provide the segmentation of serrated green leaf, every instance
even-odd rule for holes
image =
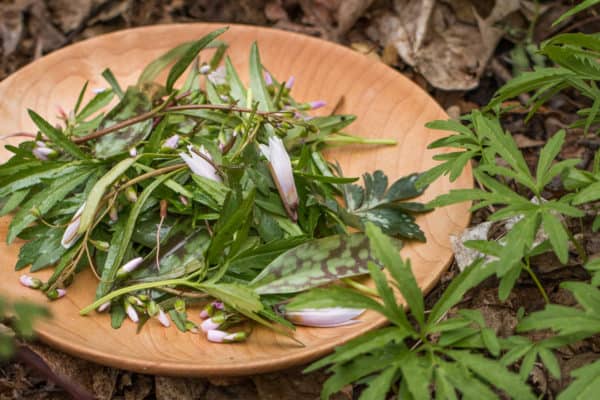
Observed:
[[[561,263],[566,264],[568,260],[568,248],[569,236],[562,222],[555,216],[550,213],[542,213],[542,226],[544,230],[548,235],[549,239],[554,251]]]

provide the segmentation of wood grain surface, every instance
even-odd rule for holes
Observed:
[[[306,101],[321,99],[329,104],[318,114],[328,114],[341,97],[345,99],[339,112],[356,114],[358,118],[348,131],[367,137],[397,138],[398,146],[356,146],[333,149],[326,154],[329,159],[338,160],[347,176],[357,176],[367,171],[384,170],[392,180],[411,172],[426,170],[434,165],[433,152],[426,149],[426,145],[444,134],[424,127],[425,122],[448,117],[435,101],[411,81],[392,69],[344,47],[306,36],[264,28],[232,25],[222,38],[230,44],[229,54],[243,79],[247,80],[249,48],[253,41],[258,41],[264,65],[281,81],[294,74],[296,82],[292,93],[297,100]],[[373,312],[364,313],[359,324],[335,328],[298,328],[297,335],[304,347],[262,328],[255,328],[248,342],[240,344],[213,344],[206,341],[204,335],[183,334],[174,327],[165,330],[155,321],[149,321],[138,335],[134,323],[126,321],[120,330],[112,330],[108,315],[79,316],[78,311],[93,300],[96,283],[90,272],[80,274],[63,299],[50,303],[38,292],[21,287],[17,281],[20,274],[13,269],[22,241],[7,247],[3,239],[0,244],[0,294],[16,299],[26,299],[49,305],[53,319],[37,324],[37,332],[42,340],[68,353],[106,365],[147,373],[188,376],[213,376],[246,375],[276,370],[308,362],[328,353],[335,347],[367,331],[385,324],[385,320]],[[0,83],[0,134],[34,130],[26,111],[29,107],[55,123],[58,104],[66,110],[72,110],[80,89],[86,80],[90,81],[89,88],[106,87],[100,72],[109,65],[123,86],[134,83],[142,68],[151,60],[177,44],[198,38],[221,25],[213,24],[181,24],[148,27],[112,33],[79,43],[53,53],[27,66]],[[434,285],[453,257],[448,236],[460,232],[468,225],[468,205],[464,204],[436,210],[419,218],[418,222],[426,234],[427,243],[411,243],[402,250],[403,256],[411,258],[414,272],[422,289],[427,291]],[[433,184],[420,199],[426,201],[453,188],[466,188],[472,185],[472,172],[468,169],[453,185],[442,179]],[[0,218],[0,237],[5,238],[10,217]],[[5,161],[9,155],[2,145],[0,161]],[[52,271],[40,271],[37,275],[45,279]],[[16,144],[20,139],[12,138],[5,142]]]

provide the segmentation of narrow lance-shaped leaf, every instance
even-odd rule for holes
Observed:
[[[51,125],[33,110],[28,110],[29,115],[39,130],[63,150],[74,157],[80,159],[87,159],[90,157],[82,151],[80,148],[65,136],[62,132]]]
[[[107,188],[121,176],[136,160],[136,158],[131,157],[123,160],[117,164],[100,179],[96,183],[88,195],[85,206],[80,218],[80,224],[78,232],[83,234],[91,224],[95,215],[99,204]]]
[[[375,262],[370,250],[367,237],[361,233],[351,235],[337,235],[324,238],[311,240],[284,253],[271,262],[251,284],[259,294],[290,293],[298,292],[321,285],[346,277],[365,274],[369,272],[367,265],[370,261]]]

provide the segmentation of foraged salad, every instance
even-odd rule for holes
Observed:
[[[285,304],[298,293],[337,281],[360,290],[373,292],[352,278],[369,272],[369,264],[380,265],[372,254],[364,228],[369,221],[391,237],[425,241],[413,215],[427,211],[422,203],[407,201],[423,193],[415,187],[416,173],[390,183],[382,171],[365,172],[361,187],[357,177],[344,177],[340,166],[323,158],[322,149],[345,144],[394,145],[395,141],[366,139],[343,132],[356,118],[351,115],[312,116],[311,111],[326,105],[321,100],[299,102],[293,98],[294,76],[280,82],[262,65],[257,44],[251,45],[249,62],[250,82],[245,86],[226,54],[227,44],[216,38],[227,29],[219,29],[194,42],[183,43],[147,65],[134,85],[123,89],[108,68],[103,73],[108,87],[92,89],[85,84],[72,112],[60,111],[60,124],[55,126],[30,109],[29,113],[39,132],[14,134],[27,138],[17,146],[5,146],[14,156],[0,166],[0,215],[14,213],[6,239],[9,244],[18,238],[24,240],[15,269],[29,268],[31,273],[50,267],[54,273],[45,282],[28,273],[21,276],[21,285],[44,292],[51,301],[66,296],[79,271],[90,269],[97,279],[95,301],[80,312],[110,312],[113,327],[118,329],[127,318],[140,326],[151,321],[189,333],[203,331],[212,342],[240,342],[246,340],[255,322],[292,337],[296,325],[329,327],[354,323],[363,310],[343,308],[286,310]],[[203,322],[198,325],[190,320],[191,305],[198,306]],[[171,65],[165,84],[154,81],[159,74]],[[82,101],[90,89],[96,92],[89,102]],[[199,52],[211,48],[206,60]]]

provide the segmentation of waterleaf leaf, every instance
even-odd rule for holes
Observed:
[[[355,276],[368,273],[367,265],[369,261],[375,261],[369,249],[367,236],[360,234],[351,235],[336,235],[318,239],[314,239],[300,245],[282,254],[267,266],[251,283],[259,294],[292,293],[298,292],[325,284],[346,277]]]

